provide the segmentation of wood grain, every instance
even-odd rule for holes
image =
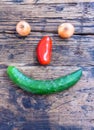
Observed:
[[[64,1],[60,0],[44,0],[46,1],[42,0],[2,0],[1,2],[7,3],[10,4],[17,3],[15,4],[20,3],[20,4],[23,3],[21,4],[25,3],[23,4],[31,3],[29,4],[34,3],[39,3],[37,4],[42,3],[47,3],[45,4],[52,3],[72,3],[85,2],[90,2],[88,3],[93,2],[94,2],[94,0],[62,0]]]
[[[94,18],[93,14],[94,10],[94,3],[79,3],[63,4],[65,3],[57,4],[53,3],[51,4],[47,4],[43,3],[45,4],[23,4],[19,5],[13,4],[9,5],[5,4],[3,7],[3,4],[0,4],[0,24],[1,24],[0,28],[0,32],[7,32],[14,33],[15,31],[15,27],[18,21],[23,20],[23,19],[30,23],[31,27],[32,27],[32,31],[41,32],[48,32],[57,33],[57,29],[60,24],[64,22],[68,22],[72,23],[75,27],[75,33],[78,34],[83,34],[81,33],[88,34],[94,34]],[[9,14],[11,15],[8,15]]]
[[[0,63],[6,63],[9,65],[10,63],[14,64],[17,63],[18,65],[23,64],[25,65],[26,64],[30,66],[39,66],[36,55],[36,48],[39,41],[42,37],[44,35],[48,35],[52,37],[53,41],[53,45],[52,60],[50,66],[85,66],[94,65],[94,43],[93,45],[94,40],[94,36],[90,35],[86,36],[80,35],[76,35],[71,38],[67,40],[62,40],[57,34],[45,33],[39,33],[35,32],[34,34],[32,31],[31,35],[30,35],[24,39],[23,38],[19,39],[15,34],[0,34],[0,42],[1,40],[0,47],[1,48],[0,55]]]
[[[43,0],[1,0],[0,3],[0,130],[94,130],[94,82],[94,12],[94,4],[93,0],[89,1],[89,0],[80,1],[74,0],[64,0],[66,1],[58,0],[59,1],[53,0],[51,1],[47,0],[41,1]],[[6,74],[6,70],[8,65],[14,65],[20,69],[24,73],[28,76],[32,77],[36,79],[53,79],[60,76],[68,74],[73,71],[82,68],[83,72],[83,75],[80,81],[74,86],[68,90],[63,92],[47,96],[43,96],[35,95],[25,92],[12,83]],[[38,63],[36,55],[36,48],[39,41],[44,35],[48,35],[52,37],[53,41],[52,62],[47,66],[43,66]],[[63,22],[69,22],[74,24],[75,28],[75,34],[69,39],[62,39],[58,36],[57,31],[58,25]],[[15,30],[15,26],[20,19],[24,20],[23,19],[30,23],[32,30],[29,36],[23,38],[18,35]]]

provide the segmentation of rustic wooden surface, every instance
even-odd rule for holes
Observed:
[[[86,0],[82,1],[76,0],[57,0],[59,1],[53,0],[1,0],[0,3],[0,130],[94,130],[94,0]],[[66,91],[59,93],[47,96],[38,96],[25,92],[12,83],[7,76],[6,69],[8,65],[14,65],[24,72],[26,75],[31,76],[37,79],[52,79],[59,76],[67,74],[81,67],[83,71],[83,75],[80,81],[73,87]],[[53,41],[53,51],[51,64],[47,66],[40,66],[36,58],[35,50],[38,42],[44,35],[48,35],[52,37]],[[57,28],[59,24],[64,22],[69,22],[74,24],[76,30],[74,36],[66,40],[62,40],[57,34]],[[15,31],[15,27],[18,21],[23,19],[30,23],[32,31],[30,35],[24,38],[20,37]]]

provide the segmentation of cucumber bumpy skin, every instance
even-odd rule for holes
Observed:
[[[36,80],[32,78],[30,78],[25,75],[14,66],[8,66],[7,71],[7,73],[10,79],[17,85],[24,90],[28,92],[30,92],[34,94],[38,94],[41,95],[46,94],[50,94],[58,92],[60,92],[67,89],[71,87],[78,82],[82,75],[82,70],[80,69],[69,74],[65,76],[62,76],[58,78],[51,80]]]

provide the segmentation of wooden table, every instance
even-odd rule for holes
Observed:
[[[80,0],[1,0],[0,3],[0,130],[94,130],[94,0],[83,0],[83,2]],[[80,68],[83,70],[83,75],[80,81],[73,87],[66,91],[59,93],[47,96],[38,96],[25,92],[12,83],[6,74],[6,70],[8,65],[14,65],[27,75],[32,77],[36,79],[53,79],[62,75],[68,74]],[[52,60],[50,65],[46,66],[41,66],[38,62],[36,56],[35,50],[39,40],[46,35],[52,37],[53,41],[53,45]],[[64,22],[68,22],[72,23],[75,27],[75,34],[71,38],[63,40],[58,36],[57,31],[58,25]],[[18,21],[25,20],[31,24],[32,30],[29,36],[25,37],[25,38],[18,36],[15,30],[15,27]]]

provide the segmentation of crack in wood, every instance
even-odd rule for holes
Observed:
[[[59,33],[51,31],[39,30],[32,30],[31,34],[32,32],[36,32],[39,33],[37,32],[42,33],[46,33],[57,34]],[[10,34],[18,34],[16,33],[18,32],[14,31],[8,30],[10,31],[0,31],[0,34],[5,34],[3,33]],[[77,32],[79,33],[74,33],[74,35],[94,35],[94,33],[81,33]]]

